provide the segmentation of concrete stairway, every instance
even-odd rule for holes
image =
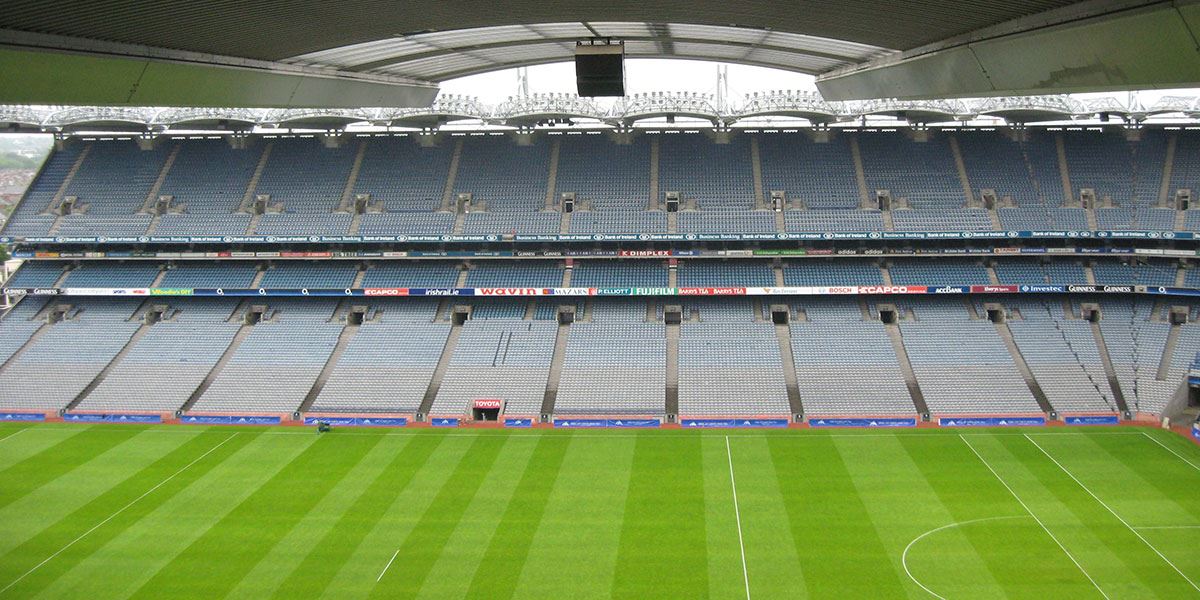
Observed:
[[[869,208],[871,205],[871,193],[867,185],[864,168],[857,136],[848,136],[860,201],[860,208]],[[886,229],[891,230],[890,223]],[[890,219],[890,214],[884,218]]]
[[[1092,321],[1091,326],[1092,332],[1111,391],[1118,408],[1122,414],[1129,414],[1129,408],[1127,402],[1120,384],[1105,340],[1101,329],[1099,323]]]
[[[966,201],[966,206],[971,207],[976,206],[974,194],[966,167],[960,148],[957,137],[952,134],[949,138],[949,144]],[[994,228],[999,230],[998,222],[994,222]]]
[[[798,379],[792,349],[789,326],[785,324],[775,324],[775,330],[778,341],[783,373],[785,381],[790,411],[794,420],[798,421],[803,418],[804,410],[798,386]]]
[[[666,346],[665,413],[669,422],[677,422],[679,413],[679,358],[680,324],[665,324]]]
[[[273,147],[273,141],[267,141],[263,149],[258,162],[245,191],[240,205],[237,212],[250,212],[257,188],[267,164]],[[253,229],[248,229],[249,233]]]
[[[137,344],[149,331],[153,324],[152,322],[145,322],[133,333],[125,345],[88,385],[66,406],[65,410],[72,410],[104,381],[113,370],[118,366]]]
[[[540,412],[544,420],[553,417],[559,385],[561,378],[570,331],[570,324],[560,323],[557,330],[550,368]]]
[[[460,162],[463,148],[463,139],[459,137],[456,141],[448,171],[446,183],[444,189],[440,211],[450,211],[453,203],[453,195],[456,177]]]
[[[1028,365],[1015,341],[1010,328],[1006,323],[994,323],[994,326],[1026,384],[1042,411],[1047,414],[1056,412]]]
[[[462,331],[462,324],[453,323],[450,331],[438,362],[417,412],[417,420],[422,422],[428,414],[436,397],[449,365],[450,359],[456,347]]]
[[[243,325],[238,331],[221,357],[198,387],[179,410],[180,413],[187,412],[204,394],[211,386],[232,358],[240,346],[253,330],[253,325]]]
[[[760,209],[767,208],[764,189],[758,136],[750,136],[750,143],[753,184],[755,198],[755,208]]]
[[[648,210],[665,209],[665,206],[660,206],[661,196],[659,188],[659,166],[660,146],[658,136],[651,136],[650,145],[649,191],[650,198],[648,204]]]
[[[557,175],[561,145],[561,137],[554,137],[551,144],[548,169],[548,176],[544,209],[548,211],[554,211],[556,201],[555,194],[557,186]]]
[[[90,151],[92,147],[89,143],[88,145],[84,147],[64,178],[47,208],[52,209],[57,209],[61,204],[65,196],[68,189]],[[62,215],[59,214],[48,231],[51,236],[57,234],[62,222]]]
[[[52,323],[46,322],[37,329],[4,363],[0,364],[0,374],[4,373],[10,365],[15,364],[24,353],[35,344],[42,337],[46,334],[53,325]]]
[[[1163,351],[1156,374],[1156,380],[1161,381],[1165,381],[1168,375],[1181,333],[1181,324],[1171,324],[1168,336],[1165,342]]]
[[[903,342],[903,335],[897,323],[884,324],[903,374],[906,386],[918,414],[925,415],[929,414],[929,408],[924,398]]]
[[[297,410],[298,414],[307,412],[318,397],[325,386],[351,341],[361,326],[347,322],[339,336],[335,348],[332,352],[314,384]]]

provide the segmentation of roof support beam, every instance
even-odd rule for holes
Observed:
[[[1136,89],[1164,89],[1200,86],[1200,0],[1178,0],[1131,7],[1119,2],[1085,3],[1090,11],[1074,18],[1045,19],[1041,24],[1024,21],[983,31],[972,36],[829,72],[818,77],[817,86],[824,98],[831,101],[882,98],[917,99],[1074,93]]]
[[[246,107],[250,108],[357,107],[427,107],[437,95],[437,84],[405,78],[360,74],[277,63],[136,47],[0,30],[0,67],[4,85],[0,87],[0,103],[130,106]]]

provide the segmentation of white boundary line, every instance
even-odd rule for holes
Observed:
[[[386,573],[397,557],[399,552],[400,548],[398,548],[391,557],[377,578],[376,582],[378,583]]]
[[[744,543],[741,521],[740,520],[740,511],[730,445],[729,436],[725,436],[725,443],[727,451],[727,458],[730,472],[733,503],[737,525],[739,545],[741,554],[741,559],[747,600],[751,597]]]
[[[1143,530],[1160,530],[1183,529],[1200,529],[1200,525],[1164,525],[1162,526],[1144,526],[1134,527],[1134,529]]]
[[[1199,593],[1200,587],[1183,572],[1115,511],[1069,471],[1063,465],[1036,442],[1027,436],[1027,439],[1093,498],[1132,532],[1148,547],[1191,585]]]
[[[1147,432],[1141,432],[1144,436],[1174,455],[1193,468],[1200,471],[1200,466],[1192,462],[1185,457],[1156,439]]]
[[[948,529],[981,522],[1012,519],[1023,519],[1028,518],[1032,515],[1017,515],[1015,516],[1008,516],[988,517],[959,522],[955,522],[932,529],[923,533],[912,540],[905,548],[902,554],[902,565],[908,577],[922,589],[931,595],[941,600],[948,600],[927,587],[912,574],[907,564],[907,557],[910,550],[913,546],[926,537],[935,533]]]
[[[124,506],[71,541],[0,590],[1,595],[35,571],[43,566],[81,540],[137,503],[218,449],[239,434],[235,432],[213,447]]]
[[[1028,506],[1009,485],[968,441],[965,436],[959,435],[962,440],[993,475],[1008,491],[1024,509],[1053,540],[1072,562],[1085,576],[1106,600],[1110,598],[1107,594],[1054,534],[1050,530],[1040,518],[1036,516]]]
[[[6,436],[2,438],[0,438],[0,442],[7,440],[23,432],[28,430],[30,428],[21,428],[13,433]]]

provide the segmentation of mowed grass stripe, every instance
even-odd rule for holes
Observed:
[[[137,470],[122,480],[111,480],[107,489],[38,532],[25,518],[20,521],[21,527],[8,532],[10,519],[0,520],[0,543],[7,545],[17,540],[25,540],[0,556],[0,589],[77,538],[124,506],[133,501],[220,442],[223,437],[198,435],[191,437],[183,437],[164,441],[175,444],[173,448],[149,464]],[[131,462],[120,456],[119,462]]]
[[[560,470],[512,596],[516,598],[607,598],[612,595],[611,587],[616,567],[633,456],[634,438],[627,436],[611,438],[579,432],[571,439]]]
[[[558,439],[540,435],[529,460],[489,542],[482,558],[476,567],[465,597],[481,599],[506,599],[512,597],[535,535],[541,522],[571,439]]]
[[[1196,471],[1150,439],[1141,436],[1110,441],[1096,436],[1080,436],[1080,440],[1071,444],[1038,441],[1045,449],[1058,456],[1059,449],[1070,449],[1070,453],[1058,459],[1134,526],[1161,525],[1200,525],[1200,471]],[[1085,459],[1087,464],[1073,460],[1079,446],[1087,448]],[[1094,477],[1096,465],[1100,465],[1103,477]]]
[[[180,447],[117,487],[113,493],[122,495],[92,502],[63,522],[63,527],[75,527],[74,536],[66,540],[67,531],[55,532],[63,545],[39,544],[42,554],[35,556],[38,564],[50,557],[4,595],[13,597],[33,597],[62,582],[85,561],[90,560],[115,540],[210,472],[253,440],[254,435],[229,437],[231,432],[212,431],[189,439]],[[75,595],[91,595],[90,583],[84,579],[78,587],[88,590]],[[143,557],[139,555],[133,565],[139,566]]]
[[[6,553],[104,493],[178,447],[190,437],[166,437],[138,433],[119,444],[82,462],[79,466],[42,485],[0,510],[0,553]]]
[[[229,597],[248,598],[268,598],[284,584],[284,577],[293,571],[333,528],[375,480],[381,476],[389,463],[408,441],[403,437],[378,435],[379,442],[359,460],[355,467],[314,506],[311,510],[292,526],[287,534],[276,542],[269,552],[247,573],[230,593]]]
[[[465,454],[390,560],[395,569],[382,573],[377,584],[371,593],[371,597],[413,597],[418,592],[454,530],[495,462],[505,440],[497,437],[477,437],[472,441]]]
[[[41,426],[27,426],[29,427],[11,428],[0,431],[0,451],[0,471],[5,470],[22,461],[59,443],[68,438],[83,432],[87,428],[53,428]]]
[[[462,598],[467,594],[472,578],[482,564],[488,547],[499,525],[504,509],[511,501],[524,472],[528,468],[539,438],[531,436],[507,435],[506,441],[490,471],[484,479],[429,572],[416,596],[418,598]]]
[[[10,505],[41,486],[85,464],[92,458],[102,454],[140,433],[140,429],[115,430],[71,436],[0,471],[0,509]]]
[[[443,442],[425,462],[367,535],[339,571],[325,592],[325,597],[334,598],[350,597],[361,598],[370,594],[386,564],[416,525],[465,456],[476,436],[466,437],[446,436]]]
[[[964,524],[929,535],[912,546],[908,566],[914,577],[932,589],[949,597],[1001,595],[1014,598],[1075,597],[1097,597],[1094,587],[1004,486],[957,436],[944,438],[914,438],[899,436],[898,440],[949,515],[944,525],[959,523]],[[986,579],[979,578],[975,572],[955,564],[949,539],[960,537],[986,570]]]
[[[1044,453],[1060,464],[1060,468],[1099,503],[1127,525],[1127,529],[1144,525],[1200,525],[1200,520],[1184,504],[1196,507],[1196,479],[1182,480],[1168,476],[1151,477],[1148,464],[1161,463],[1165,459],[1161,453],[1148,460],[1138,460],[1137,464],[1147,466],[1145,471],[1127,466],[1124,460],[1137,460],[1139,449],[1163,450],[1143,437],[1129,438],[1135,443],[1129,447],[1116,449],[1115,454],[1087,437],[1080,436],[1069,440],[1056,440],[1052,443],[1042,440],[1035,441]],[[1200,566],[1193,544],[1188,546],[1162,545],[1154,541],[1153,531],[1134,530],[1135,537],[1140,537],[1142,546],[1157,554],[1162,562],[1175,570],[1177,579],[1191,580],[1192,594],[1200,598],[1200,592],[1196,588],[1197,577],[1194,569]]]
[[[379,436],[333,439],[323,436],[303,450],[163,568],[134,594],[133,598],[196,597],[221,597],[226,595],[294,524],[306,514],[380,440]]]
[[[798,443],[783,437],[772,437],[768,444],[787,512],[788,520],[804,572],[808,596],[816,598],[876,598],[901,596],[905,589],[895,569],[884,566],[891,564],[891,558],[874,526],[832,437]]]
[[[371,481],[365,490],[320,541],[312,547],[307,555],[290,573],[282,574],[284,583],[274,594],[274,598],[291,598],[316,597],[326,590],[341,568],[346,563],[362,541],[371,531],[418,471],[442,442],[443,438],[431,436],[394,437],[404,442],[397,450],[378,477]]]
[[[751,596],[763,598],[803,596],[806,587],[804,570],[796,551],[796,543],[787,524],[788,516],[766,437],[728,437],[735,472],[750,584]],[[710,596],[715,597],[745,597],[740,560],[740,550],[729,532],[736,531],[737,525],[733,509],[728,465],[723,437],[704,437],[706,502],[708,508],[709,568]]]
[[[698,598],[708,596],[708,570],[702,440],[699,436],[671,439],[653,435],[645,435],[636,439],[612,596],[619,598],[672,597]],[[735,528],[728,533],[736,544]],[[740,575],[740,558],[737,568]]]
[[[1141,597],[1187,597],[1184,589],[1172,582],[1172,577],[1191,591],[1184,582],[1131,532],[1083,490],[1025,437],[993,437],[972,438],[972,443],[1025,501],[1030,509],[1063,544],[1101,588],[1112,598]]]
[[[857,492],[890,558],[891,566],[908,589],[915,584],[914,578],[903,562],[903,551],[913,540],[930,531],[955,522],[954,518],[916,465],[914,457],[894,436],[872,438],[838,438],[835,443]],[[938,550],[943,563],[938,570],[956,571],[960,577],[948,581],[943,589],[948,597],[1003,598],[1005,590],[996,580],[987,565],[959,528],[949,528],[938,532],[937,537],[920,550]],[[977,469],[972,475],[978,482],[988,475],[984,469]],[[932,454],[918,453],[922,459],[932,458]],[[1020,513],[1006,512],[999,516],[1008,516]]]
[[[176,494],[160,504],[138,521],[130,524],[125,530],[46,588],[43,594],[48,597],[75,597],[85,588],[105,598],[125,598],[130,596],[245,499],[272,477],[312,442],[313,438],[282,439],[257,432],[224,429],[233,436],[230,445],[246,437],[252,438],[231,454],[226,454],[224,445],[212,456],[221,455],[223,460]],[[209,464],[206,458],[195,466]]]

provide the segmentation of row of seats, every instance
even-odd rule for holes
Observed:
[[[457,330],[436,317],[439,303],[420,299],[372,301],[363,324],[353,331],[345,328],[347,307],[329,299],[262,299],[267,308],[262,323],[242,328],[248,305],[232,299],[171,299],[159,322],[143,326],[143,309],[159,303],[127,299],[78,299],[72,302],[28,298],[0,321],[0,409],[58,410],[78,400],[77,410],[173,412],[195,397],[194,411],[288,413],[302,405],[327,363],[334,366],[310,410],[331,413],[413,413],[428,396],[429,382],[453,335],[458,333],[441,386],[433,392],[431,414],[464,415],[477,399],[502,399],[509,415],[535,415],[541,408],[557,338],[566,336],[556,414],[662,414],[666,402],[668,326],[645,320],[654,307],[624,299],[595,300],[589,317],[562,329],[551,319],[522,320],[526,309],[509,302],[475,299],[471,319]],[[1089,323],[1079,318],[1081,306],[1095,302],[1104,313],[1100,324],[1123,396],[1135,412],[1159,413],[1170,403],[1200,346],[1200,327],[1192,323],[1174,327],[1165,322],[1165,306],[1143,298],[1083,298],[1067,304],[1061,297],[973,297],[973,312],[958,298],[889,299],[902,315],[897,327],[878,322],[876,301],[826,297],[780,299],[794,318],[787,327],[798,395],[809,417],[912,414],[914,404],[894,344],[902,340],[920,391],[933,414],[1037,413],[1040,409],[1003,340],[1006,330],[1051,406],[1062,412],[1114,412],[1117,407]],[[684,322],[678,326],[678,395],[681,416],[782,415],[790,411],[779,336],[767,318],[756,319],[749,299],[700,298],[684,302]],[[1005,328],[980,318],[995,304],[1005,305],[1010,317]],[[136,340],[95,389],[80,395],[132,340]],[[206,389],[201,385],[224,355],[229,359]],[[64,310],[67,320],[47,325],[46,314]],[[1169,336],[1176,336],[1171,361],[1162,361]],[[348,335],[343,354],[333,357],[341,336]],[[1200,306],[1186,307],[1195,316]]]
[[[991,131],[923,132],[916,140],[906,132],[742,133],[720,143],[701,133],[642,135],[617,140],[603,133],[533,137],[520,144],[505,135],[473,134],[432,143],[407,136],[365,136],[336,140],[296,137],[253,138],[237,149],[220,139],[110,140],[74,141],[53,152],[4,231],[7,235],[234,235],[248,232],[247,199],[266,194],[272,207],[253,231],[262,234],[348,234],[350,221],[347,201],[361,194],[371,198],[360,233],[448,234],[455,230],[451,210],[459,195],[471,194],[476,210],[464,225],[464,233],[558,233],[561,219],[555,212],[527,220],[570,192],[585,210],[572,218],[571,233],[656,233],[667,231],[664,214],[639,218],[667,192],[679,192],[685,206],[700,209],[680,213],[679,233],[776,232],[772,215],[755,211],[756,198],[778,191],[803,210],[788,210],[784,231],[873,231],[885,227],[878,213],[860,210],[879,189],[914,210],[895,210],[894,230],[1086,229],[1089,222],[1083,209],[1061,209],[1068,196],[1075,201],[1081,189],[1093,189],[1102,207],[1094,215],[1099,229],[1174,229],[1174,210],[1154,209],[1180,189],[1200,190],[1200,133],[1146,129],[1138,141],[1129,141],[1120,132],[1028,131],[1022,140]],[[995,222],[983,209],[964,209],[969,198],[981,198],[988,189],[1002,202]],[[155,224],[144,210],[155,195],[172,197],[171,212]],[[59,219],[51,212],[56,199],[78,197],[78,214]],[[1177,141],[1169,181],[1163,182],[1169,135]],[[1057,145],[1061,138],[1068,171],[1060,172]],[[657,142],[657,188],[650,173]],[[1187,217],[1183,226],[1196,231],[1196,217]],[[755,185],[754,155],[758,156],[759,185]],[[862,170],[854,163],[856,145]],[[551,178],[551,156],[558,156]]]

